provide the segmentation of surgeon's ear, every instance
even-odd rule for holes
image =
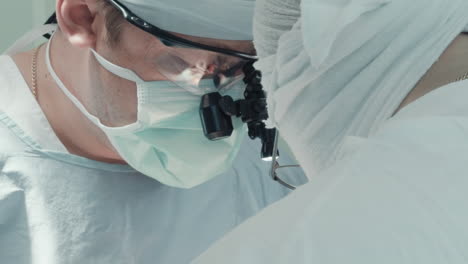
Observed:
[[[97,36],[95,21],[97,15],[96,8],[96,0],[57,0],[56,9],[56,13],[59,27],[71,44],[83,48],[95,47]]]

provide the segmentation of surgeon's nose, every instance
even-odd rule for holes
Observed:
[[[212,75],[213,74],[214,74],[217,68],[218,67],[214,64],[211,64],[207,66],[206,70],[206,74]]]

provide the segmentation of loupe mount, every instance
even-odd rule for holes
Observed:
[[[253,66],[253,62],[249,62],[243,67],[244,75],[243,81],[246,85],[244,96],[245,99],[234,101],[232,97],[228,96],[221,96],[217,92],[203,95],[200,109],[200,113],[205,134],[210,140],[220,139],[232,135],[232,117],[241,118],[242,122],[246,123],[248,127],[248,134],[251,139],[261,138],[262,143],[262,148],[261,155],[264,160],[270,160],[273,155],[273,149],[276,132],[276,128],[270,129],[266,128],[264,121],[269,118],[267,108],[266,96],[261,83],[262,76],[260,71],[256,70]]]

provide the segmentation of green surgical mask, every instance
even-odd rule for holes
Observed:
[[[136,170],[169,186],[184,188],[191,188],[209,180],[230,168],[239,150],[242,140],[246,133],[246,128],[240,120],[233,120],[234,130],[231,137],[216,141],[210,141],[204,135],[199,115],[200,96],[191,93],[174,83],[167,81],[156,81],[148,82],[144,81],[131,70],[115,65],[93,51],[92,52],[101,66],[117,76],[136,83],[138,102],[138,114],[136,123],[120,127],[110,127],[103,125],[97,117],[89,113],[80,101],[68,90],[52,68],[50,61],[50,41],[47,50],[47,66],[53,78],[64,93],[78,108],[85,116],[105,133],[113,146],[124,160]],[[241,99],[244,89],[242,84],[225,91],[225,95],[229,95],[235,99]],[[207,80],[206,85],[212,85],[213,81]]]

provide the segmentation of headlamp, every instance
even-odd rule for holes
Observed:
[[[225,138],[231,136],[233,131],[233,126],[232,122],[231,117],[224,113],[218,103],[222,99],[221,95],[217,92],[213,92],[205,95],[202,98],[200,108],[200,114],[205,136],[211,140],[217,140]]]

